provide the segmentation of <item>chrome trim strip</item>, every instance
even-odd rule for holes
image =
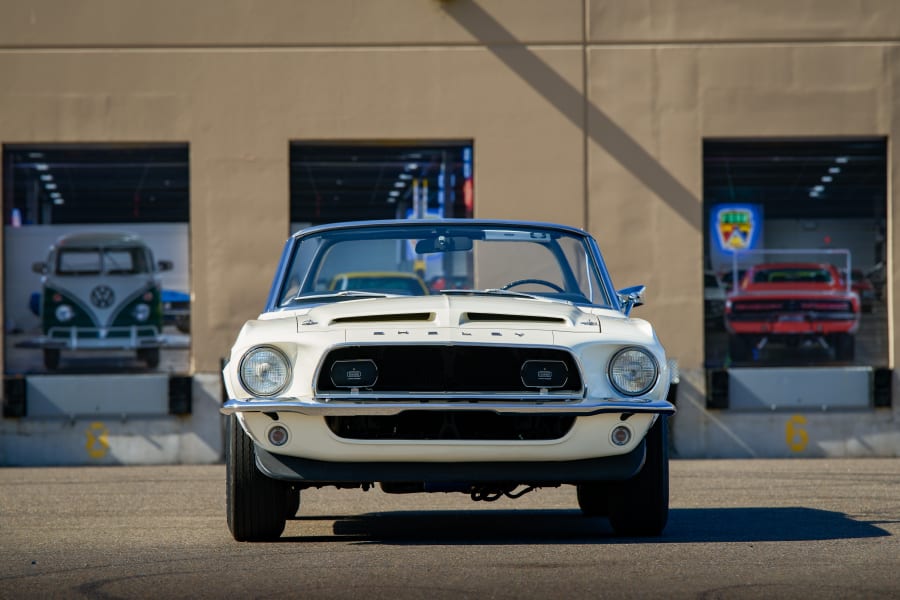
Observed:
[[[584,399],[583,390],[575,392],[569,391],[562,392],[549,390],[545,393],[535,392],[494,392],[476,391],[447,393],[449,392],[374,392],[362,390],[355,392],[325,392],[317,393],[316,399],[330,402],[335,400],[352,402],[356,404],[364,402],[379,402],[385,399],[410,402],[439,400],[448,401],[481,402],[486,398],[503,401],[555,402],[578,401]]]
[[[314,400],[303,401],[293,398],[280,401],[268,400],[228,400],[220,409],[220,413],[227,415],[245,412],[296,413],[310,416],[393,415],[409,410],[426,411],[444,411],[449,410],[461,412],[478,411],[489,411],[501,414],[564,414],[576,416],[585,416],[606,413],[645,413],[673,415],[676,407],[667,401],[637,399],[629,401],[600,399],[569,403],[559,403],[553,402],[541,403],[533,401],[523,402],[502,402],[493,400],[481,402],[351,402],[318,402]]]

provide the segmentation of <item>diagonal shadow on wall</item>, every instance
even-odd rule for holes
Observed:
[[[687,223],[697,231],[701,231],[702,219],[699,199],[682,184],[624,130],[598,108],[586,100],[584,95],[564,79],[479,6],[473,2],[461,3],[446,2],[441,4],[446,12],[489,50],[493,54],[554,106],[569,120],[583,130],[586,116],[587,134],[592,141],[603,148],[626,169],[664,201]]]

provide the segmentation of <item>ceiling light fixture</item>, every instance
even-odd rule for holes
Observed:
[[[826,175],[821,177],[821,181],[827,183],[831,182],[834,180],[833,179],[830,175]]]
[[[836,157],[835,162],[839,164],[845,164],[849,161],[849,157],[845,156],[838,156],[840,157]]]
[[[832,174],[837,174],[841,172],[841,168],[839,167],[831,167],[827,170]]]

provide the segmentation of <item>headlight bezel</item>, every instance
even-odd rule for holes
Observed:
[[[251,347],[244,352],[238,365],[237,374],[239,382],[243,389],[255,397],[268,398],[279,395],[290,385],[292,378],[292,365],[286,353],[281,349],[276,346],[268,344],[262,344]],[[252,357],[259,352],[269,352],[273,354],[283,362],[285,374],[283,381],[276,387],[270,391],[268,390],[261,391],[256,387],[249,385],[245,377],[245,366]]]
[[[628,397],[636,397],[645,394],[654,388],[659,381],[660,373],[659,363],[654,354],[645,348],[638,346],[625,346],[614,353],[610,359],[607,366],[607,377],[613,389],[617,392]],[[613,370],[618,360],[630,352],[637,352],[647,357],[653,368],[653,374],[648,383],[639,389],[631,390],[620,386],[613,374]]]

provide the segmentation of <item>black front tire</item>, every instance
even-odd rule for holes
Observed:
[[[855,339],[852,335],[844,333],[835,335],[834,339],[835,359],[841,361],[850,361],[854,359],[855,353]]]
[[[145,362],[148,368],[153,369],[157,368],[160,362],[160,348],[145,348],[137,351],[137,358],[142,361]]]
[[[60,362],[61,352],[59,349],[51,349],[45,348],[43,351],[43,359],[45,368],[49,370],[56,370],[59,366]]]
[[[238,422],[236,416],[230,416],[227,425],[226,468],[226,496],[228,528],[236,541],[269,541],[277,539],[283,533],[288,509],[288,487],[283,482],[272,479],[262,474],[256,467],[254,444]]]
[[[588,482],[577,485],[577,498],[578,504],[584,516],[589,517],[607,516],[609,513],[609,502],[610,484],[606,482]]]
[[[729,354],[731,361],[737,362],[749,360],[752,356],[751,345],[751,341],[746,335],[732,334],[728,337],[729,345]]]
[[[286,506],[285,515],[288,520],[296,516],[300,506],[301,500],[301,493],[299,490],[295,490],[288,488],[286,492],[287,496],[285,504]]]
[[[669,508],[668,418],[661,415],[646,435],[646,458],[641,471],[631,479],[612,484],[609,499],[609,520],[616,534],[622,536],[659,536],[667,524]]]

